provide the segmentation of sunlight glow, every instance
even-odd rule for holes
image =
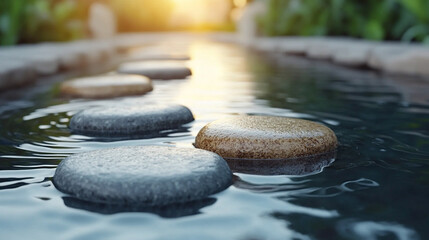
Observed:
[[[231,2],[228,0],[172,0],[174,4],[173,17],[172,15],[171,24],[175,27],[191,26],[206,25],[213,25],[225,23],[228,20],[231,8]]]

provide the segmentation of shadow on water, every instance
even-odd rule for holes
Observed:
[[[259,175],[305,175],[317,173],[322,171],[324,167],[328,166],[335,161],[336,152],[331,152],[322,154],[299,158],[283,159],[225,159],[233,172],[250,174]]]
[[[174,137],[170,135],[181,134],[185,134],[190,133],[189,127],[179,127],[181,128],[165,130],[147,132],[136,132],[124,134],[114,134],[98,133],[94,132],[89,135],[81,133],[78,131],[72,131],[72,134],[75,134],[83,136],[90,136],[90,141],[109,142],[116,141],[131,140],[144,139],[148,139],[168,137]]]
[[[63,197],[64,204],[69,207],[93,212],[103,214],[112,214],[128,212],[141,212],[152,213],[164,218],[176,218],[193,215],[200,214],[200,209],[211,205],[216,202],[216,198],[206,198],[202,200],[183,203],[179,203],[162,206],[155,206],[125,205],[118,205],[103,203],[95,203],[78,199],[74,197]]]

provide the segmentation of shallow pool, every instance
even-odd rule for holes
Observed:
[[[429,239],[429,212],[427,205],[429,198],[429,98],[429,84],[424,80],[408,77],[391,77],[364,70],[353,70],[295,57],[255,53],[233,45],[197,40],[175,45],[169,42],[167,47],[189,51],[192,59],[188,63],[194,75],[186,80],[154,81],[154,91],[143,96],[96,101],[63,99],[58,94],[58,82],[67,75],[44,81],[30,88],[1,94],[0,117],[0,239],[9,239],[258,239]],[[219,118],[234,114],[248,114],[269,115],[302,118],[326,124],[336,132],[340,144],[335,161],[325,168],[302,176],[282,175],[270,176],[235,173],[233,185],[226,190],[198,203],[167,208],[121,210],[79,201],[56,190],[51,181],[57,164],[71,154],[96,149],[126,145],[159,145],[192,148],[195,136],[204,125]],[[112,101],[128,104],[180,103],[189,107],[197,119],[178,131],[165,132],[154,138],[140,139],[118,139],[94,138],[71,134],[67,126],[71,116],[80,110],[95,105],[107,104]]]

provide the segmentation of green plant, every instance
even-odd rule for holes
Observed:
[[[259,25],[263,33],[269,36],[285,35],[320,36],[324,35],[339,36],[347,36],[377,40],[429,41],[429,0],[315,0],[269,0],[267,13],[259,19]]]

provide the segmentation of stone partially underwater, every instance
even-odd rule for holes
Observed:
[[[170,147],[150,146],[134,146],[130,147],[122,147],[99,150],[72,155],[61,162],[58,166],[54,175],[53,182],[57,189],[81,200],[98,203],[103,203],[116,205],[155,206],[163,206],[171,204],[202,200],[229,187],[232,182],[232,174],[225,160],[216,154],[198,149],[183,149]]]
[[[183,124],[191,122],[194,120],[192,113],[187,107],[180,105],[124,105],[115,105],[103,106],[86,109],[74,115],[70,121],[70,128],[74,133],[95,136],[109,136],[113,137],[130,136],[137,136],[152,135],[163,130],[172,130],[181,128]]]
[[[337,139],[334,132],[327,127],[321,124],[306,120],[281,117],[263,116],[236,116],[218,120],[208,124],[199,131],[195,141],[195,147],[214,152],[227,159],[286,159],[310,156],[334,151],[337,146]]]
[[[261,175],[304,175],[319,172],[325,167],[331,164],[335,159],[335,150],[337,146],[337,139],[334,132],[327,127],[321,124],[305,120],[280,117],[260,116],[236,116],[215,121],[207,125],[198,133],[195,143],[195,147],[211,151],[216,153],[223,157],[228,163],[233,172],[245,173]]]
[[[314,174],[322,171],[326,167],[327,167],[335,161],[336,153],[335,151],[327,153],[305,157],[285,159],[225,159],[227,162],[231,170],[235,173],[241,173],[257,175],[305,175]]]
[[[70,97],[91,98],[108,98],[124,96],[141,95],[154,90],[150,79],[144,76],[123,74],[124,75],[104,75],[92,77],[79,78],[63,82],[61,85],[61,91],[62,95]]]
[[[165,80],[176,79],[183,79],[192,74],[191,70],[182,62],[178,61],[139,61],[137,62],[130,62],[121,64],[118,69],[118,73],[131,74],[137,74],[145,76],[151,79],[161,79]]]

